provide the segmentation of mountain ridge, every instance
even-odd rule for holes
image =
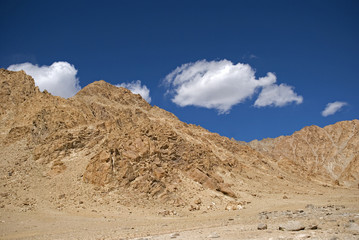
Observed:
[[[344,121],[338,122],[332,125],[328,125],[322,128],[315,125],[305,127],[300,130],[295,132],[291,135],[264,139],[260,141],[256,140],[249,142],[248,145],[262,152],[268,153],[275,158],[284,158],[291,159],[298,162],[302,161],[307,161],[302,166],[310,166],[311,174],[323,174],[330,178],[338,184],[342,182],[346,185],[351,185],[350,181],[354,181],[353,187],[359,179],[359,174],[358,170],[349,171],[345,171],[347,167],[356,165],[358,161],[359,141],[357,136],[359,135],[359,120],[355,119],[350,121]],[[325,166],[318,165],[318,161],[322,162]],[[329,159],[326,164],[325,158]],[[310,159],[315,159],[315,161],[310,161]]]

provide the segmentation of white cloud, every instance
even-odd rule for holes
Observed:
[[[336,101],[337,102],[328,103],[326,107],[322,112],[322,116],[326,117],[330,115],[332,115],[334,114],[347,104],[348,103],[344,102]]]
[[[191,105],[196,106],[216,109],[221,113],[228,113],[233,106],[246,100],[254,95],[258,89],[273,86],[281,89],[283,88],[275,84],[276,80],[276,76],[270,72],[264,77],[256,79],[255,72],[248,64],[237,63],[239,64],[234,64],[230,61],[224,59],[219,61],[209,61],[203,60],[192,63],[184,64],[176,69],[166,76],[165,81],[169,90],[166,92],[173,94],[172,102],[182,107]],[[284,85],[284,88],[289,88],[293,92],[290,87]],[[279,91],[282,95],[283,90]],[[274,106],[283,106],[277,104]],[[263,106],[271,105],[271,103]]]
[[[33,64],[27,62],[27,63],[16,64],[8,66],[8,70],[14,71],[18,71],[23,70],[29,75],[33,77],[35,81],[35,85],[38,86],[41,91],[46,90],[52,94],[56,96],[60,96],[66,98],[71,97],[77,93],[81,89],[78,78],[76,77],[77,71],[74,66],[66,62],[55,62],[49,66],[44,65],[44,66],[33,65]]]
[[[151,102],[150,91],[145,85],[141,86],[141,81],[139,80],[135,81],[130,82],[132,83],[122,83],[115,86],[119,87],[123,87],[129,89],[132,93],[136,94],[140,94],[142,97],[143,98],[149,103]]]
[[[303,97],[298,95],[293,91],[293,87],[289,86],[285,84],[275,85],[277,84],[271,84],[273,85],[266,86],[263,88],[257,99],[254,104],[254,106],[259,107],[270,106],[281,107],[286,105],[292,102],[296,102],[297,104],[301,104],[303,101]]]

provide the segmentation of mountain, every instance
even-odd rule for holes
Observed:
[[[332,181],[339,185],[352,186],[357,186],[359,181],[359,120],[354,120],[350,121],[344,121],[321,128],[317,126],[308,126],[290,136],[283,136],[273,139],[265,139],[261,141],[254,140],[247,145],[263,153],[270,156],[277,161],[278,166],[289,171],[293,171],[297,175],[317,181],[325,182]],[[292,165],[296,167],[287,168]]]
[[[144,206],[149,203],[182,206],[190,205],[199,198],[209,206],[214,198],[219,198],[224,203],[237,202],[257,196],[261,192],[281,192],[289,188],[305,191],[310,184],[317,184],[354,186],[358,184],[358,120],[343,122],[323,128],[313,126],[304,128],[290,136],[247,143],[241,143],[208,131],[198,126],[184,123],[171,113],[147,103],[140,95],[132,94],[129,90],[116,87],[103,81],[97,81],[85,87],[72,98],[64,99],[39,90],[35,85],[33,79],[22,71],[16,72],[0,69],[0,133],[0,171],[2,184],[0,189],[7,197],[1,199],[0,205],[17,207],[26,205],[30,207],[53,206],[60,208],[79,207],[85,203],[89,206],[128,204]]]

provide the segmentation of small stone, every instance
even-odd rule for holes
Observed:
[[[240,204],[236,202],[231,202],[227,204],[225,208],[225,210],[231,211],[232,210],[238,210],[243,209],[243,206]]]
[[[0,196],[4,198],[7,198],[9,195],[9,193],[0,193]]]
[[[289,198],[285,195],[284,194],[283,199],[287,199]]]
[[[314,209],[314,205],[312,204],[308,204],[308,206],[307,204],[305,208],[310,209]]]
[[[191,205],[188,210],[191,211],[196,211],[200,210],[200,206],[198,205],[195,206]]]
[[[306,230],[317,230],[318,229],[318,225],[314,224],[312,224],[308,226],[307,225]]]
[[[219,238],[220,236],[215,232],[211,233],[208,237],[209,238]]]
[[[267,229],[267,225],[263,223],[259,223],[261,224],[258,224],[257,229],[260,230],[266,230]]]
[[[62,194],[58,196],[58,199],[62,199],[65,198],[66,195],[64,194]]]
[[[296,236],[296,238],[303,239],[309,238],[312,237],[308,234],[300,234]]]
[[[299,221],[290,221],[284,224],[280,224],[279,226],[279,230],[286,231],[298,231],[303,230],[305,229],[305,225],[304,227]]]
[[[173,233],[171,234],[170,235],[171,240],[172,239],[177,237],[181,234],[177,233]]]
[[[346,228],[351,231],[357,233],[359,233],[359,225],[355,223],[351,222],[350,223],[345,225]]]

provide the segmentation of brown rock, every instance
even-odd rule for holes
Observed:
[[[305,229],[305,225],[304,227],[299,221],[289,221],[289,222],[282,224],[279,225],[279,230],[288,231],[298,231],[303,230]]]
[[[267,228],[267,224],[261,223],[259,225],[258,223],[257,229],[260,230],[266,230]]]
[[[268,138],[261,141],[256,140],[249,143],[250,146],[266,154],[270,154],[274,158],[279,160],[281,168],[285,171],[290,171],[294,174],[311,179],[315,179],[325,181],[331,185],[338,185],[342,182],[349,186],[356,186],[359,179],[359,152],[357,151],[359,142],[359,120],[345,121],[341,122],[321,128],[317,126],[312,126],[306,127],[290,136],[283,136],[273,139]]]

